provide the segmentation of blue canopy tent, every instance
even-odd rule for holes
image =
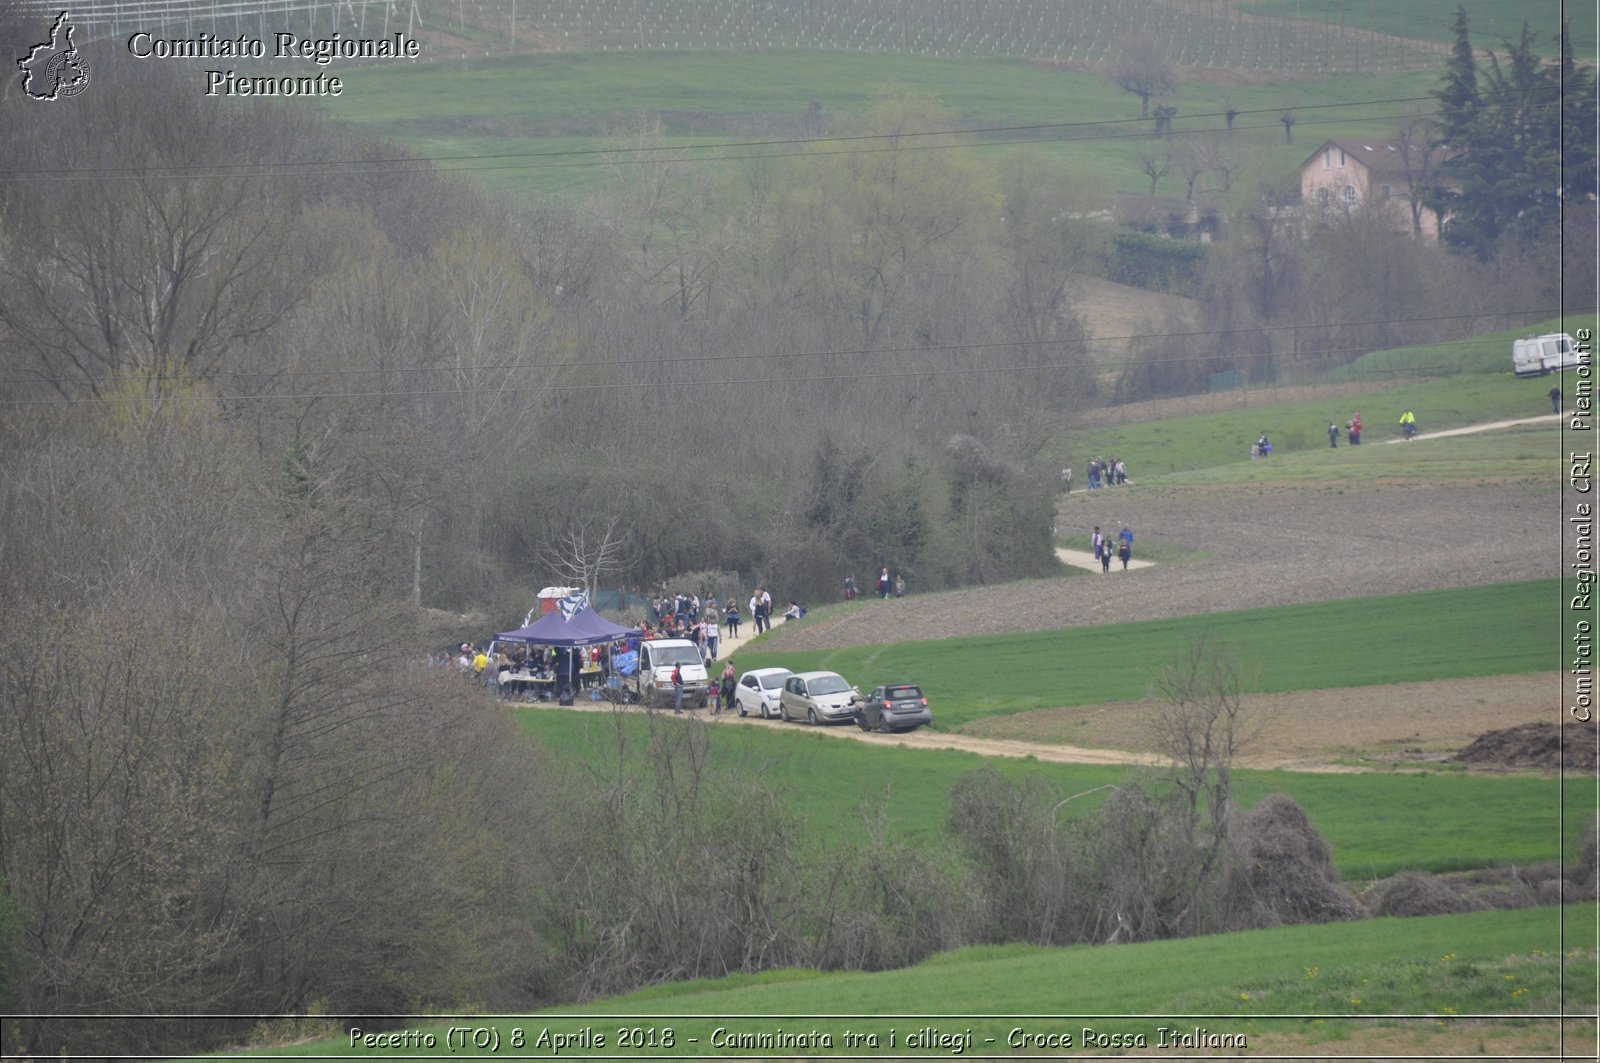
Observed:
[[[585,607],[577,612],[570,621],[563,618],[559,611],[549,612],[531,624],[513,631],[500,633],[494,637],[497,642],[573,648],[604,644],[641,635],[639,630],[618,626],[603,618],[591,608]]]
[[[558,610],[547,613],[529,625],[495,635],[495,642],[533,646],[557,647],[557,662],[556,673],[560,682],[560,699],[563,704],[571,704],[574,689],[579,685],[579,659],[573,650],[583,647],[607,644],[640,635],[638,630],[618,626],[606,620],[588,606],[583,606],[568,621]]]

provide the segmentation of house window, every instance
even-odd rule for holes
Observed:
[[[1346,165],[1346,154],[1343,149],[1340,149],[1339,154],[1339,167],[1343,169]]]
[[[1357,201],[1357,192],[1353,185],[1346,184],[1341,190],[1340,197],[1342,202],[1346,208],[1351,208],[1355,206]]]
[[[1322,162],[1322,168],[1326,170],[1331,168],[1332,148],[1325,150]]]
[[[1328,187],[1319,187],[1316,191],[1316,202],[1319,207],[1325,208],[1329,205],[1330,197]]]

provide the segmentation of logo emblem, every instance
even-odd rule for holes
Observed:
[[[32,47],[24,58],[18,60],[18,67],[23,71],[23,90],[32,99],[51,101],[76,95],[86,89],[89,79],[89,67],[87,61],[72,43],[73,28],[68,19],[68,12],[62,11],[51,27],[49,39]]]

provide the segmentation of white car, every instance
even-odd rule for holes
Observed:
[[[854,722],[861,693],[836,672],[817,671],[790,675],[784,681],[778,710],[785,721],[803,719],[811,725]]]
[[[780,714],[780,695],[786,678],[793,674],[788,668],[760,668],[748,671],[743,674],[735,687],[734,706],[741,717],[753,715],[763,719],[777,718]]]

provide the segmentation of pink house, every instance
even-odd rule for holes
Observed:
[[[1440,219],[1434,211],[1413,201],[1414,190],[1425,184],[1443,157],[1441,149],[1410,139],[1339,139],[1326,141],[1300,167],[1302,211],[1308,220],[1315,220],[1320,212],[1348,212],[1366,204],[1377,205],[1394,216],[1397,226],[1432,241],[1438,238]]]

